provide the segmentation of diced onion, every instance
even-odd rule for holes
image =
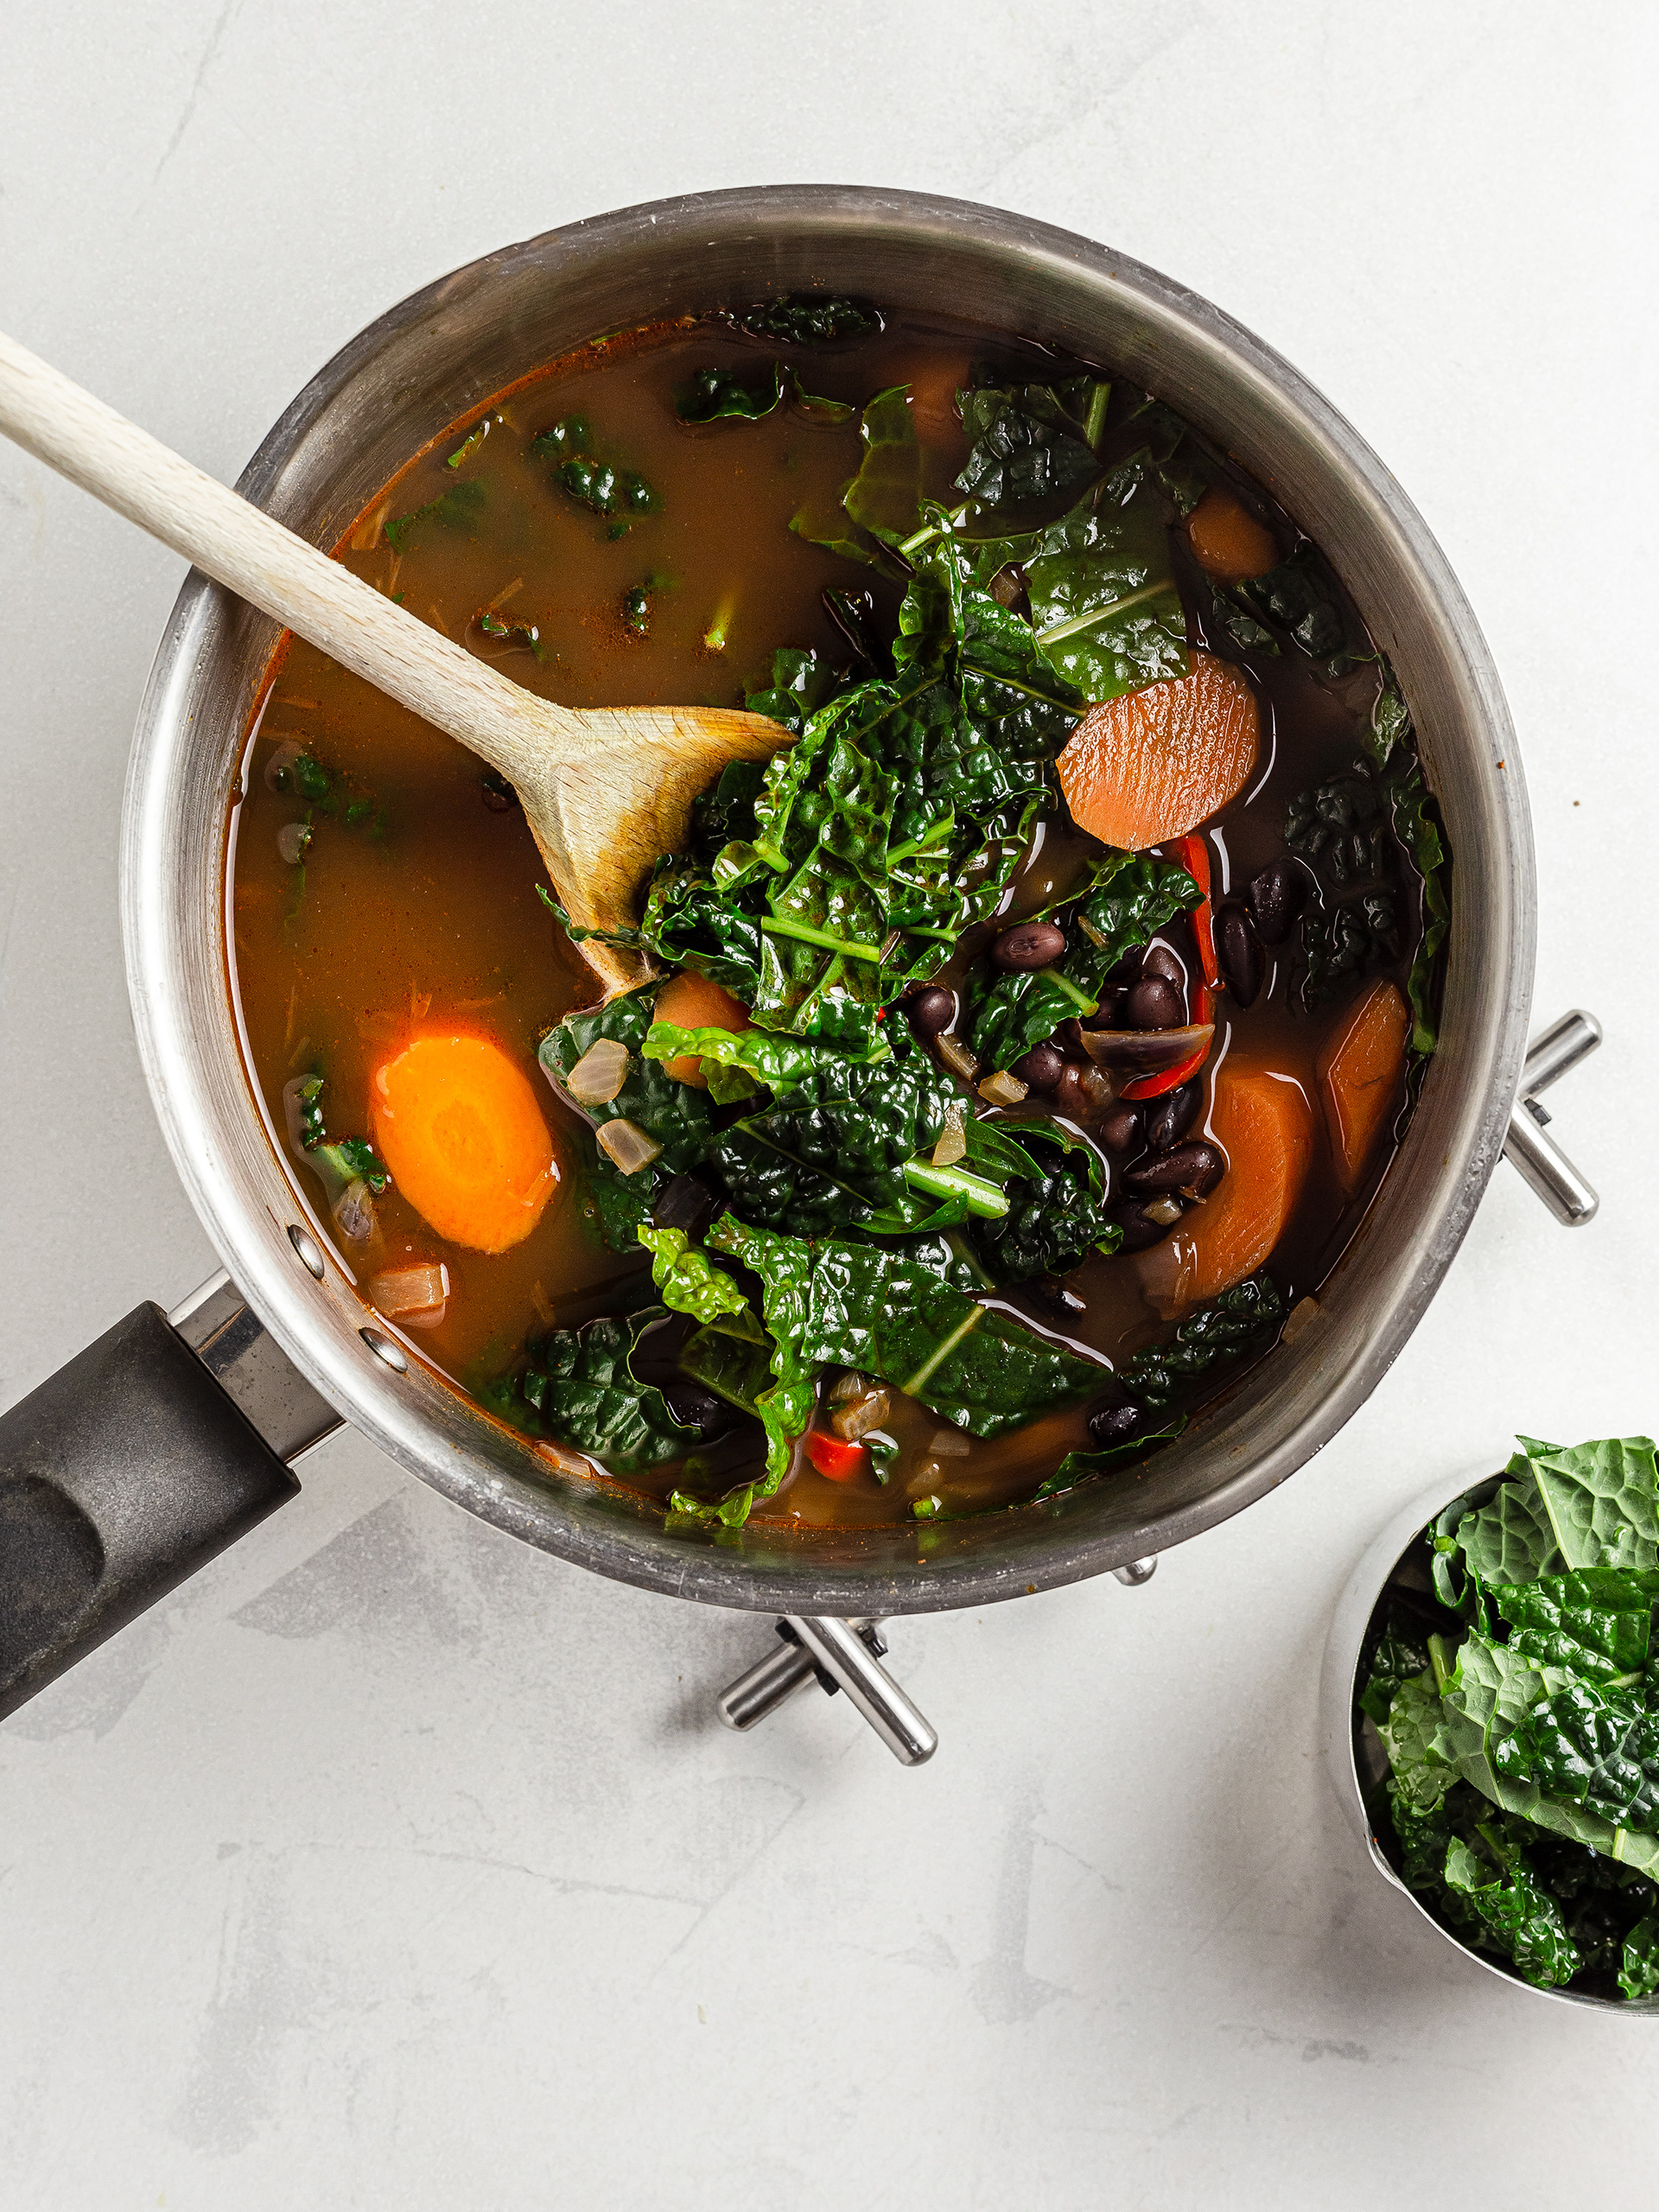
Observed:
[[[970,1443],[967,1436],[955,1427],[944,1427],[937,1431],[929,1440],[928,1451],[934,1458],[964,1457],[970,1452]]]
[[[280,857],[286,865],[296,866],[302,859],[310,842],[312,833],[309,824],[302,820],[290,822],[283,825],[277,835],[277,846]]]
[[[1166,1195],[1151,1201],[1144,1209],[1147,1218],[1161,1225],[1169,1226],[1180,1218],[1183,1210],[1179,1200],[1173,1196]]]
[[[979,1094],[990,1103],[1005,1106],[1018,1104],[1025,1099],[1028,1092],[1028,1084],[1004,1069],[995,1072],[978,1085]]]
[[[830,1427],[843,1441],[855,1442],[868,1431],[880,1427],[885,1423],[890,1410],[890,1395],[885,1388],[876,1387],[858,1400],[840,1406],[830,1418]]]
[[[971,1081],[977,1076],[978,1062],[973,1052],[955,1038],[942,1034],[935,1040],[940,1057],[952,1071],[965,1080]]]
[[[608,1103],[617,1096],[626,1080],[631,1056],[627,1049],[617,1039],[601,1038],[580,1058],[565,1079],[564,1088],[574,1101],[582,1105]]]
[[[353,1243],[367,1243],[375,1236],[378,1224],[372,1198],[365,1181],[357,1179],[346,1187],[332,1206],[333,1217],[342,1236]]]
[[[1106,1073],[1099,1067],[1091,1065],[1083,1069],[1080,1079],[1080,1087],[1086,1099],[1096,1108],[1102,1108],[1111,1102],[1116,1094],[1113,1084]]]
[[[450,1292],[447,1267],[440,1262],[416,1263],[403,1268],[387,1271],[370,1279],[366,1287],[370,1302],[388,1319],[432,1312],[444,1305]]]
[[[847,1402],[863,1395],[870,1387],[868,1378],[859,1370],[849,1370],[838,1376],[827,1393],[829,1402],[837,1404]]]
[[[664,1147],[632,1122],[625,1118],[615,1118],[600,1124],[594,1132],[596,1142],[622,1174],[632,1174],[658,1157]]]
[[[934,1166],[943,1167],[955,1165],[966,1155],[967,1147],[963,1111],[959,1103],[953,1101],[946,1108],[943,1129],[931,1154],[931,1160]]]

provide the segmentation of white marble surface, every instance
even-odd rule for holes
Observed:
[[[385,304],[478,251],[589,212],[691,188],[800,178],[890,182],[1000,202],[1105,238],[1193,283],[1269,337],[1332,395],[1396,469],[1460,570],[1505,673],[1528,767],[1541,870],[1539,1016],[1583,1001],[1606,1020],[1606,1048],[1558,1097],[1558,1130],[1606,1195],[1592,1229],[1561,1232],[1503,1168],[1428,1320],[1365,1410],[1295,1481],[1126,1592],[1113,1582],[895,1629],[895,1662],[944,1734],[930,1769],[900,1772],[844,1710],[814,1695],[748,1739],[714,1726],[707,1694],[765,1640],[761,1625],[599,1584],[468,1522],[346,1436],[309,1464],[302,1500],[0,1729],[0,2200],[39,2212],[105,2208],[833,2206],[872,2196],[925,2208],[1637,2202],[1659,2154],[1653,2025],[1575,2016],[1497,1985],[1421,1929],[1355,1856],[1315,1764],[1314,1680],[1330,1605],[1358,1548],[1414,1490],[1501,1453],[1512,1427],[1575,1438],[1659,1421],[1654,1342],[1653,718],[1644,696],[1656,475],[1652,18],[1611,1],[1142,1],[1084,8],[938,0],[442,8],[414,0],[70,0],[49,10],[3,0],[0,29],[0,323],[211,468],[232,476],[310,372]],[[9,1402],[143,1296],[176,1299],[210,1264],[156,1131],[130,1038],[113,869],[123,766],[137,700],[181,565],[7,448],[0,451],[0,1167],[6,1289],[0,1401]]]

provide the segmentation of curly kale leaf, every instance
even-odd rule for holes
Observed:
[[[1033,1493],[1033,1503],[1070,1491],[1092,1476],[1138,1459],[1149,1450],[1177,1437],[1186,1426],[1185,1415],[1177,1415],[1159,1429],[1134,1435],[1119,1443],[1093,1450],[1075,1450],[1066,1453],[1054,1471]]]
[[[957,488],[985,508],[1027,506],[1072,489],[1101,473],[1090,434],[1092,421],[1096,440],[1103,426],[1110,385],[1084,378],[1060,387],[1035,385],[1005,387],[985,384],[958,395],[963,429],[971,443],[969,459],[957,480]]]
[[[1623,1940],[1618,1979],[1625,1999],[1635,2001],[1659,1995],[1659,1914],[1650,1912],[1643,1916]]]
[[[969,1298],[938,1272],[937,1240],[917,1240],[915,1245],[861,1245],[829,1237],[814,1243],[757,1230],[728,1214],[715,1223],[708,1243],[755,1270],[766,1285],[765,1319],[775,1336],[787,1336],[799,1362],[813,1370],[831,1363],[873,1372],[974,1435],[992,1438],[1023,1426],[1040,1412],[1088,1395],[1099,1387],[1103,1369]]]
[[[1622,1830],[1648,1835],[1659,1834],[1659,1717],[1581,1681],[1571,1683],[1533,1702],[1511,1731],[1491,1745],[1493,1771],[1508,1783],[1534,1785],[1552,1801],[1582,1808]]]
[[[683,1457],[696,1440],[697,1432],[677,1422],[659,1390],[637,1381],[632,1358],[645,1329],[663,1317],[663,1309],[656,1306],[625,1318],[604,1317],[575,1331],[554,1331],[531,1346],[527,1368],[496,1395],[497,1409],[531,1433],[545,1434],[600,1461],[613,1472],[626,1474]]]
[[[1157,681],[1185,677],[1189,671],[1185,608],[1174,577],[1166,510],[1152,486],[1150,455],[1141,452],[1124,461],[1059,521],[1040,533],[1023,559],[1038,651],[1045,660],[1089,702],[1103,702]]]
[[[1580,1954],[1565,1928],[1559,1903],[1534,1879],[1520,1848],[1504,1850],[1495,1825],[1483,1824],[1478,1833],[1489,1849],[1484,1856],[1460,1839],[1452,1839],[1447,1847],[1444,1872],[1447,1888],[1471,1909],[1493,1948],[1511,1959],[1523,1979],[1542,1986],[1560,1986],[1571,1980],[1582,1963]]]
[[[1329,908],[1310,908],[1301,921],[1301,936],[1306,969],[1301,990],[1305,1005],[1311,1010],[1329,1002],[1352,980],[1377,971],[1399,958],[1401,934],[1395,898],[1391,893],[1375,891]]]
[[[733,322],[747,334],[785,344],[817,346],[874,334],[883,327],[879,310],[844,296],[784,295],[774,300],[758,303],[731,314]]]
[[[1250,613],[1288,637],[1306,655],[1325,664],[1325,672],[1333,676],[1346,672],[1356,658],[1369,657],[1351,643],[1348,621],[1336,582],[1326,561],[1312,545],[1304,544],[1287,561],[1257,577],[1233,585],[1230,595]]]
[[[668,1307],[693,1318],[704,1325],[750,1342],[760,1343],[764,1336],[741,1288],[728,1272],[715,1266],[681,1229],[641,1227],[638,1240],[651,1251],[652,1280]]]
[[[1605,1682],[1618,1676],[1641,1675],[1649,1661],[1652,1609],[1659,1596],[1659,1573],[1599,1567],[1548,1576],[1520,1583],[1489,1585],[1487,1593],[1501,1618],[1511,1626],[1509,1647],[1540,1665],[1568,1669],[1587,1681]]]
[[[639,935],[647,946],[670,965],[696,969],[745,1002],[751,1002],[759,991],[763,947],[758,919],[722,892],[705,864],[671,855],[659,861],[648,887]]]
[[[774,653],[768,683],[744,698],[745,710],[768,716],[798,736],[808,721],[836,689],[836,673],[815,650],[781,646]],[[721,784],[734,766],[748,770],[754,787],[746,794],[752,803],[765,784],[765,764],[734,761],[721,776]],[[733,830],[715,845],[756,835],[753,824],[746,830]]]
[[[631,1056],[622,1087],[611,1101],[578,1109],[595,1126],[613,1119],[627,1119],[663,1147],[661,1159],[628,1180],[654,1181],[658,1170],[675,1174],[694,1166],[705,1154],[713,1131],[709,1103],[704,1093],[672,1079],[642,1052],[660,986],[652,985],[566,1016],[541,1042],[538,1056],[543,1068],[561,1087],[578,1061],[601,1039],[614,1039],[625,1046]]]
[[[1599,1440],[1574,1447],[1560,1447],[1521,1437],[1527,1465],[1567,1569],[1615,1567],[1645,1570],[1659,1567],[1659,1474],[1653,1440],[1644,1437]]]
[[[1287,805],[1285,831],[1286,844],[1310,868],[1323,888],[1339,896],[1362,886],[1388,883],[1395,875],[1395,846],[1381,789],[1367,765],[1357,761],[1351,770],[1296,795]]]
[[[678,1516],[738,1528],[746,1522],[756,1499],[772,1496],[788,1471],[795,1441],[810,1422],[815,1396],[816,1368],[802,1362],[790,1337],[774,1324],[769,1299],[763,1330],[737,1282],[678,1232],[654,1236],[642,1231],[641,1239],[653,1249],[653,1276],[669,1307],[704,1323],[681,1353],[681,1367],[760,1420],[766,1435],[765,1472],[710,1502],[676,1491],[670,1509]],[[772,1380],[766,1384],[748,1351],[762,1346]],[[709,1341],[718,1334],[740,1350],[729,1351]]]
[[[1468,1571],[1485,1585],[1525,1583],[1560,1571],[1565,1563],[1543,1499],[1524,1453],[1516,1453],[1510,1462],[1509,1476],[1484,1506],[1460,1514],[1442,1541],[1460,1550]],[[1442,1592],[1449,1600],[1455,1593]]]
[[[1283,1318],[1283,1301],[1270,1276],[1257,1273],[1197,1309],[1179,1324],[1171,1341],[1136,1354],[1120,1372],[1118,1379],[1129,1397],[1149,1410],[1166,1411],[1192,1392],[1193,1384],[1219,1366],[1265,1350],[1275,1338]]]
[[[734,369],[711,366],[696,372],[675,396],[675,411],[680,421],[699,424],[721,420],[760,420],[782,405],[785,388],[782,364],[773,361],[769,372],[757,386],[747,386]]]
[[[1422,880],[1421,937],[1408,982],[1408,995],[1413,1014],[1412,1050],[1421,1055],[1433,1051],[1436,1041],[1432,999],[1436,962],[1449,926],[1449,881],[1451,868],[1419,767],[1414,760],[1394,790],[1394,830]]]
[[[1018,1125],[1027,1147],[1038,1147],[1039,1173],[1034,1177],[1010,1176],[1004,1185],[1009,1210],[1002,1217],[971,1221],[969,1238],[995,1282],[1004,1285],[1018,1284],[1047,1274],[1063,1274],[1079,1266],[1091,1250],[1113,1251],[1122,1241],[1122,1229],[1107,1222],[1101,1208],[1094,1159],[1082,1146],[1054,1160],[1050,1141]]]
[[[1356,1701],[1380,1729],[1386,1722],[1396,1692],[1406,1680],[1422,1676],[1430,1666],[1425,1633],[1413,1618],[1396,1607],[1391,1611],[1373,1653],[1366,1681]]]

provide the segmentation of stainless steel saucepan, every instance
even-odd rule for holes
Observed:
[[[243,493],[326,549],[413,452],[491,394],[595,334],[790,291],[833,290],[1028,335],[1151,388],[1239,459],[1327,550],[1402,681],[1455,860],[1442,1039],[1402,1151],[1306,1325],[1210,1408],[1132,1484],[1089,1485],[1039,1505],[960,1521],[856,1531],[664,1529],[660,1510],[614,1485],[563,1478],[435,1376],[361,1300],[257,1108],[227,984],[224,875],[226,802],[276,626],[193,571],[172,613],[141,709],[125,800],[121,904],[137,1042],[168,1145],[226,1270],[169,1315],[144,1306],[0,1419],[0,1714],[10,1709],[296,1491],[289,1466],[345,1419],[454,1502],[529,1542],[601,1573],[690,1599],[784,1615],[788,1643],[724,1700],[725,1717],[745,1726],[811,1677],[845,1688],[902,1758],[925,1758],[932,1734],[879,1664],[878,1619],[1007,1599],[1110,1570],[1141,1580],[1160,1553],[1238,1511],[1293,1472],[1336,1433],[1377,1382],[1427,1308],[1505,1147],[1564,1220],[1587,1220],[1596,1200],[1546,1136],[1531,1095],[1599,1034],[1586,1016],[1559,1026],[1518,1102],[1534,960],[1534,866],[1521,765],[1497,677],[1466,600],[1425,524],[1370,448],[1284,360],[1205,300],[1105,247],[1003,212],[922,195],[837,188],[774,188],[693,196],[611,213],[505,249],[453,273],[383,315],[314,378],[275,426],[239,482]]]

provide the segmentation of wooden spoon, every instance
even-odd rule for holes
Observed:
[[[683,845],[693,797],[732,759],[766,760],[792,737],[770,719],[737,710],[683,707],[570,709],[548,702],[498,673],[0,333],[0,431],[298,635],[478,754],[514,785],[560,900],[579,926],[613,931],[637,923],[639,891],[658,857]],[[647,972],[644,957],[583,942],[581,949],[609,991],[632,987]]]

